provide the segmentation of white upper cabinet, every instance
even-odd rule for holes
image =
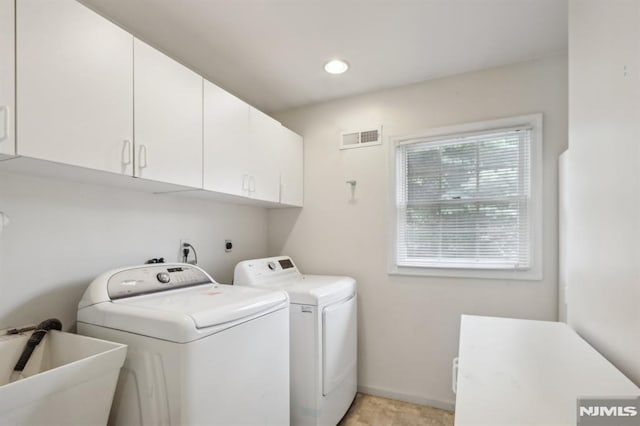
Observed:
[[[248,197],[253,199],[275,203],[279,202],[280,189],[279,149],[283,135],[280,123],[220,88],[205,80],[204,102],[204,189],[223,193]]]
[[[0,0],[0,87],[0,158],[14,155],[89,169],[142,178],[135,183],[155,188],[159,182],[173,190],[175,185],[254,199],[264,205],[302,206],[302,137],[282,127],[279,122],[218,87],[74,0]]]
[[[133,142],[133,36],[74,0],[18,0],[16,13],[17,35],[17,133],[19,137],[16,152],[20,155],[117,173],[132,174]]]
[[[204,189],[234,195],[249,196],[250,165],[248,161],[249,149],[249,105],[222,89],[208,81],[204,81],[204,146],[203,150],[204,176]]]
[[[279,147],[278,152],[280,168],[280,203],[287,205],[301,207],[303,204],[303,137],[284,127],[281,127],[282,136],[279,141],[278,145]]]
[[[198,188],[202,188],[203,108],[203,80],[201,76],[136,38],[134,44],[135,137],[135,167],[134,176],[170,183]]]
[[[14,90],[15,78],[14,72],[15,62],[15,51],[14,47],[15,37],[14,19],[15,15],[14,10],[14,0],[0,0],[0,53],[0,94],[0,157],[3,155],[15,155],[15,149],[14,115],[15,107]]]
[[[278,140],[282,137],[281,128],[281,124],[269,116],[250,106],[249,123],[249,134],[250,138],[248,162],[251,172],[249,180],[249,197],[264,201],[278,202],[280,193],[279,159],[277,155]]]

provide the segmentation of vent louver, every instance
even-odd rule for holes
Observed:
[[[359,131],[345,132],[341,134],[341,143],[340,148],[345,149],[361,147],[381,144],[381,128],[377,129],[371,129]]]

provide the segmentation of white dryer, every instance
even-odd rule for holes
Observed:
[[[287,294],[281,291],[268,291],[217,284],[206,272],[196,266],[184,264],[156,264],[110,271],[96,278],[88,288],[78,306],[78,333],[128,345],[127,357],[118,384],[110,418],[110,425],[289,425],[289,307]]]
[[[355,397],[357,385],[357,306],[356,283],[353,278],[337,276],[302,275],[289,256],[242,261],[235,268],[234,285],[286,290],[289,295],[291,305],[290,310],[291,412],[291,425],[320,425],[335,426],[344,415]]]

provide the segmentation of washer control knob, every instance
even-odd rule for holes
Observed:
[[[165,284],[169,283],[171,279],[170,274],[166,272],[161,272],[156,275],[159,282]]]
[[[269,261],[267,265],[270,270],[274,270],[276,269],[276,265],[273,261]]]

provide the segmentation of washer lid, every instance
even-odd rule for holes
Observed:
[[[261,313],[281,304],[286,301],[286,296],[282,292],[266,291],[247,291],[251,289],[222,285],[212,288],[208,286],[198,290],[166,292],[156,295],[146,297],[122,299],[114,302],[137,308],[148,309],[153,309],[171,314],[184,314],[191,318],[196,328],[200,329],[228,323]]]
[[[288,305],[287,295],[280,291],[266,291],[253,288],[222,285],[206,285],[120,299],[96,304],[78,310],[78,321],[180,343],[189,342],[226,329],[274,311],[284,308]]]

